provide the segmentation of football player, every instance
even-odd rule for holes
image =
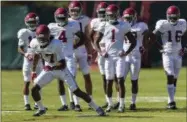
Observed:
[[[124,78],[125,80],[129,72],[130,72],[131,78],[131,82],[132,86],[131,88],[132,96],[131,101],[130,110],[136,110],[136,98],[138,91],[138,79],[141,66],[141,52],[143,53],[145,50],[143,46],[143,39],[147,39],[144,37],[148,37],[149,31],[148,32],[148,27],[146,23],[142,22],[137,19],[137,15],[136,11],[132,8],[128,8],[124,10],[123,13],[122,19],[126,22],[129,22],[131,26],[131,30],[130,30],[133,35],[137,41],[137,45],[136,46],[131,53],[130,53],[126,56],[124,61],[125,65],[125,73]],[[129,48],[130,44],[128,39],[126,37],[124,43],[123,47],[126,52]]]
[[[104,56],[105,58],[105,72],[107,83],[107,92],[108,106],[106,110],[106,112],[110,112],[112,108],[112,89],[113,81],[116,73],[116,75],[118,80],[119,90],[120,100],[120,104],[118,110],[118,112],[124,112],[124,94],[125,96],[124,77],[125,66],[124,63],[124,56],[127,56],[134,48],[136,44],[136,41],[130,31],[130,24],[127,22],[123,22],[123,23],[118,21],[119,12],[119,8],[116,5],[112,4],[106,8],[106,14],[107,22],[104,22],[99,25],[99,28],[96,33],[96,38],[94,41],[96,49],[100,55]],[[131,44],[128,50],[124,51],[123,48],[123,43],[126,35]],[[103,39],[105,43],[105,51],[101,51],[99,44],[99,43],[101,39]]]
[[[55,11],[54,16],[56,23],[50,23],[48,26],[51,32],[51,36],[52,34],[55,38],[56,39],[61,40],[63,47],[62,51],[64,52],[65,56],[66,64],[67,62],[67,67],[71,74],[75,77],[76,71],[76,64],[73,55],[74,49],[72,48],[80,43],[83,37],[83,35],[81,31],[80,33],[80,28],[78,22],[68,21],[68,11],[65,9],[63,8],[59,8]],[[58,111],[64,111],[68,110],[68,108],[66,100],[65,90],[64,86],[63,81],[60,80],[58,83],[59,83],[59,90],[60,98],[62,105],[63,106],[59,108]],[[77,102],[75,100],[75,106],[74,110],[77,111],[81,111],[81,109]],[[76,41],[79,42],[78,44],[77,42],[75,46],[74,43],[75,38],[78,39],[76,35],[79,35],[81,40]]]
[[[187,27],[186,20],[184,19],[180,19],[180,9],[176,6],[172,5],[174,6],[171,6],[167,9],[166,14],[167,19],[159,20],[156,23],[155,30],[152,32],[157,36],[155,37],[161,36],[162,44],[161,50],[160,51],[162,54],[163,67],[165,71],[167,78],[167,83],[168,99],[168,103],[167,108],[170,109],[176,109],[176,103],[174,98],[176,89],[178,75],[182,65],[183,48],[182,47],[181,43],[181,39],[184,34],[186,31]]]
[[[33,61],[33,56],[26,51],[30,48],[29,45],[30,41],[34,38],[35,38],[35,34],[36,26],[37,28],[39,21],[39,17],[34,13],[32,12],[27,14],[24,20],[27,27],[28,28],[23,28],[18,31],[17,36],[19,40],[18,43],[18,52],[24,56],[23,64],[22,69],[24,82],[24,86],[23,90],[24,98],[25,110],[32,110],[30,105],[29,98],[29,87],[31,79],[31,69]],[[39,64],[37,67],[37,73],[39,73],[41,69],[40,69],[42,65],[43,64]],[[35,103],[35,108],[37,108],[37,106]]]
[[[59,78],[57,79],[63,80],[67,83],[71,91],[76,95],[81,98],[85,101],[97,112],[99,116],[103,116],[106,114],[105,113],[100,106],[99,108],[93,101],[88,94],[80,90],[74,78],[68,69],[67,70],[64,54],[62,51],[63,45],[61,41],[56,39],[50,38],[50,32],[49,28],[45,25],[41,25],[37,27],[36,32],[36,38],[31,41],[30,44],[31,49],[30,52],[34,54],[34,60],[32,70],[32,76],[34,80],[35,76],[36,78],[34,81],[34,85],[32,88],[32,96],[34,100],[37,104],[39,108],[37,112],[32,115],[35,116],[40,116],[46,113],[46,109],[44,107],[42,103],[41,97],[39,93],[40,89],[51,82],[54,78]],[[42,71],[37,77],[35,72],[37,63],[40,56],[44,59],[45,63],[45,65]]]
[[[82,71],[85,82],[85,88],[87,93],[92,97],[92,83],[90,75],[89,66],[89,65],[91,62],[91,58],[92,56],[90,51],[89,54],[88,54],[83,40],[80,41],[84,43],[79,43],[78,45],[74,46],[74,56],[77,62],[78,63],[81,70]],[[82,15],[82,6],[80,2],[76,1],[72,1],[69,5],[69,12],[70,18],[67,20],[71,21],[78,22],[80,27],[80,31],[84,33],[85,32],[85,28],[88,24],[90,20],[88,16]],[[77,98],[74,98],[74,102],[77,101],[77,105],[79,102]],[[71,98],[70,101],[72,101]],[[70,104],[73,105],[73,103]]]
[[[97,7],[96,11],[97,15],[97,18],[94,18],[92,19],[87,27],[88,31],[86,31],[90,33],[87,33],[88,38],[91,37],[90,39],[93,46],[94,47],[93,41],[94,39],[94,35],[98,28],[100,23],[106,21],[106,17],[105,12],[106,14],[106,9],[108,5],[106,2],[100,2]],[[100,72],[102,76],[103,82],[103,87],[105,95],[106,103],[106,104],[102,106],[102,108],[106,108],[108,105],[107,101],[106,86],[106,79],[104,71],[104,66],[105,58],[98,53],[97,62],[98,60],[98,65]],[[118,101],[115,105],[114,103],[114,108],[118,108],[119,104],[119,92],[117,80],[116,75],[115,76],[115,84],[117,92],[117,97],[118,95],[117,100]],[[99,44],[99,45],[102,51],[103,50],[105,49],[105,43],[101,40]]]

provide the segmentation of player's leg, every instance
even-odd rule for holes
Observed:
[[[58,92],[59,90],[60,99],[62,106],[56,110],[60,111],[67,111],[68,109],[66,98],[65,90],[64,81],[63,81],[59,79],[58,80]]]
[[[116,96],[117,94],[116,101],[118,101],[114,104],[113,108],[116,109],[119,107],[120,98],[119,95],[119,90],[118,79],[115,73],[114,83],[115,81]]]
[[[175,92],[176,94],[177,80],[181,67],[182,67],[182,57],[177,55],[176,57],[175,55],[174,68],[174,86]]]
[[[41,60],[39,60],[39,62],[36,68],[37,77],[41,72],[42,70],[45,62],[44,62]],[[38,109],[38,106],[36,102],[35,101],[34,108],[34,109]],[[42,90],[39,91],[41,96],[42,96],[41,93],[42,95]],[[46,109],[48,108],[46,107],[45,107]]]
[[[131,85],[132,83],[131,88],[132,96],[131,101],[130,110],[136,110],[136,100],[138,92],[138,82],[139,74],[141,66],[141,60],[140,55],[138,56],[133,56],[132,59],[130,66],[131,81]]]
[[[102,77],[103,83],[103,88],[105,96],[106,103],[102,106],[102,108],[106,108],[108,106],[107,99],[106,86],[106,78],[104,70],[105,58],[103,56],[99,56],[98,54],[98,66],[100,73]]]
[[[34,81],[34,84],[32,88],[32,96],[35,102],[37,103],[38,107],[38,111],[34,114],[32,115],[35,116],[41,116],[41,115],[46,113],[46,110],[42,103],[41,96],[39,92],[41,89],[43,87],[49,83],[54,79],[53,73],[51,71],[47,71],[46,73],[46,71],[42,71],[37,77]]]
[[[124,80],[125,66],[124,62],[125,58],[122,58],[118,57],[117,59],[116,57],[115,68],[116,74],[118,82],[119,88],[119,98],[120,96],[119,100],[120,98],[119,103],[118,112],[122,113],[123,111],[124,113],[124,109],[125,105],[124,103],[125,97],[125,89]]]
[[[24,100],[25,110],[32,110],[30,105],[29,98],[29,87],[31,79],[31,73],[30,68],[31,64],[25,57],[24,60],[22,70],[24,82],[23,91],[23,96]]]
[[[65,79],[64,80],[68,85],[73,93],[84,100],[84,101],[88,103],[90,107],[91,107],[95,110],[96,110],[97,113],[101,116],[105,115],[104,111],[98,106],[97,106],[93,100],[89,95],[84,92],[80,90],[76,82],[70,73],[67,69],[65,69],[59,74],[59,78],[61,79]]]
[[[92,99],[92,82],[90,74],[88,60],[87,61],[88,56],[87,58],[87,53],[85,49],[81,47],[80,48],[78,56],[77,54],[78,60],[78,62],[80,69],[82,72],[84,79],[85,83],[85,87],[87,94],[89,94]]]
[[[60,98],[62,105],[58,110],[59,111],[64,111],[68,110],[67,102],[66,101],[66,97],[64,84],[62,80],[59,80],[59,90]],[[75,77],[76,71],[75,59],[74,58],[72,55],[69,55],[65,57],[67,67],[71,74]],[[70,101],[71,105],[71,109],[74,109],[75,108],[73,100],[72,100],[73,98],[70,99],[73,101]],[[71,95],[70,93],[70,97],[72,97]],[[69,88],[68,89],[69,91]]]
[[[174,65],[174,96],[175,96],[177,84],[177,80],[180,70],[182,66],[182,57],[178,55],[175,56]]]
[[[78,62],[80,68],[83,74],[84,79],[85,83],[85,88],[87,93],[92,97],[92,82],[89,69],[89,65],[87,59],[87,53],[83,53],[79,55]]]
[[[166,53],[162,55],[163,61],[163,66],[166,73],[167,78],[167,82],[168,98],[168,103],[167,108],[170,109],[175,109],[176,107],[174,99],[174,91],[175,93],[174,84],[174,63],[173,56],[170,54],[166,54]]]
[[[79,98],[74,94],[72,92],[70,88],[68,88],[69,94],[69,96],[72,96],[73,100],[73,101],[74,102],[70,102],[70,108],[73,110],[80,112],[82,111],[81,106],[79,104]],[[79,53],[77,48],[74,52],[74,56],[73,57],[75,62],[75,71],[77,71],[77,65],[76,62],[77,63],[79,59],[78,60],[78,55]],[[71,101],[71,99],[69,100]]]
[[[107,83],[107,87],[106,91],[107,95],[107,99],[108,105],[106,109],[106,112],[110,112],[113,107],[112,96],[113,89],[112,91],[112,89],[115,72],[115,70],[114,63],[115,63],[112,57],[107,57],[109,58],[105,58],[105,71]]]

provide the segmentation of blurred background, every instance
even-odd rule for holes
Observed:
[[[69,3],[68,1],[64,2],[58,1],[47,1],[43,2],[37,1],[17,1],[13,2],[9,1],[9,2],[2,1],[1,4],[1,69],[21,69],[22,65],[23,58],[17,51],[17,47],[18,43],[17,34],[18,30],[25,27],[24,20],[25,15],[29,12],[35,12],[39,15],[40,19],[40,23],[45,24],[52,22],[54,22],[54,18],[53,14],[57,7],[67,7]],[[156,21],[160,19],[166,19],[166,9],[171,5],[176,5],[180,8],[181,12],[181,18],[187,19],[186,9],[187,5],[187,1],[179,1],[181,2],[173,1],[136,1],[108,1],[108,5],[113,3],[116,4],[120,7],[120,12],[122,15],[123,10],[128,7],[133,7],[138,13],[139,18],[146,22],[151,30],[153,30],[155,26]],[[142,67],[147,68],[153,67],[157,67],[162,66],[161,55],[154,45],[152,48],[145,53],[142,57]],[[91,18],[96,17],[95,9],[97,5],[100,1],[81,1],[84,9],[83,13]],[[183,61],[183,65],[187,66],[187,56],[184,56]],[[182,39],[183,43],[187,45],[187,40]]]

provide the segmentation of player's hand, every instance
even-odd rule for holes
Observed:
[[[92,63],[92,55],[88,54],[87,59],[88,64],[91,65]]]
[[[182,57],[183,56],[185,51],[183,47],[179,52],[179,55]]]
[[[45,66],[43,67],[44,71],[52,71],[52,67],[47,65],[48,66]]]
[[[126,55],[126,54],[124,50],[120,50],[122,51],[119,51],[118,55],[121,57],[127,56]]]
[[[31,77],[32,83],[34,80],[37,76],[36,72],[31,72]]]
[[[146,50],[142,45],[139,49],[140,53],[143,54],[147,51]]]
[[[34,60],[33,59],[33,55],[28,53],[25,53],[24,56],[30,61]]]
[[[109,56],[107,52],[103,52],[101,55],[105,58],[109,58],[107,57]]]

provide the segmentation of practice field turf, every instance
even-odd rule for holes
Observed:
[[[126,83],[126,96],[125,101],[126,111],[120,115],[115,109],[105,117],[98,117],[94,110],[88,110],[88,106],[83,100],[79,100],[84,112],[75,112],[70,110],[67,112],[58,112],[57,109],[61,105],[57,90],[57,84],[56,80],[46,86],[43,90],[43,102],[49,109],[45,115],[40,117],[32,117],[32,114],[36,111],[24,111],[23,102],[22,90],[23,84],[21,71],[2,71],[2,122],[186,122],[186,112],[187,108],[186,103],[186,76],[187,76],[185,67],[180,72],[178,83],[176,96],[176,100],[178,109],[176,110],[167,110],[165,109],[167,101],[166,78],[164,73],[162,69],[142,69],[140,74],[139,87],[139,94],[137,100],[137,106],[138,110],[135,112],[128,110],[129,108],[131,97],[131,89],[129,77],[127,78]],[[96,70],[92,70],[91,74],[93,81],[93,97],[97,104],[101,105],[105,102],[104,97],[102,86],[102,81],[98,71]],[[81,89],[84,89],[84,82],[81,73],[78,73],[77,81]],[[116,92],[113,88],[113,97],[115,103],[116,97]],[[34,103],[31,97],[30,98],[32,108]]]

